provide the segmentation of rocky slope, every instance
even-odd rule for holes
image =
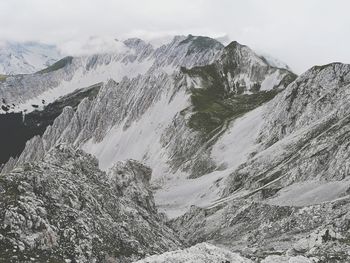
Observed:
[[[62,58],[60,53],[56,47],[51,45],[42,44],[34,42],[19,43],[15,42],[6,42],[0,45],[0,74],[6,75],[25,74],[33,73],[43,69],[51,65],[57,61]]]
[[[335,63],[320,67],[314,67],[302,75],[268,105],[265,116],[265,122],[257,139],[260,143],[255,155],[231,176],[231,183],[226,191],[233,192],[240,188],[251,189],[252,193],[258,191],[274,192],[282,188],[297,182],[301,183],[312,180],[327,182],[344,180],[344,184],[348,185],[347,180],[349,173],[349,120],[350,106],[349,102],[350,82],[350,65]],[[339,191],[339,195],[344,189],[336,188],[332,191]]]
[[[286,206],[272,205],[261,202],[246,200],[233,200],[227,204],[208,209],[194,207],[184,215],[172,221],[172,225],[184,240],[194,244],[205,241],[227,248],[257,262],[265,259],[270,255],[279,255],[285,259],[280,262],[288,262],[289,258],[300,255],[307,258],[312,262],[348,262],[350,258],[349,229],[349,198],[335,201],[316,205],[300,206]]]
[[[118,161],[132,158],[145,163],[154,170],[150,183],[155,195],[156,205],[172,219],[168,224],[174,229],[184,242],[193,245],[206,241],[242,254],[245,258],[257,262],[349,262],[349,194],[350,188],[349,167],[350,65],[338,63],[314,67],[297,78],[288,70],[274,67],[247,47],[234,42],[225,47],[210,38],[190,36],[176,37],[172,42],[157,49],[140,40],[134,39],[123,42],[128,48],[120,53],[72,59],[70,63],[57,70],[39,74],[34,77],[55,76],[59,79],[70,74],[68,85],[100,80],[105,82],[94,100],[83,99],[75,111],[68,106],[41,137],[37,136],[28,142],[22,154],[5,165],[3,172],[8,172],[28,161],[41,161],[55,145],[65,143],[84,150],[97,157],[101,170],[110,169]],[[204,263],[207,249],[204,245],[180,252],[175,252],[146,260],[157,262],[164,259],[182,262],[181,253]],[[26,101],[63,86],[45,85],[45,91],[32,87]],[[202,249],[204,258],[195,255]],[[213,248],[213,253],[221,253],[221,249]],[[0,90],[7,92],[7,82]],[[76,78],[82,81],[70,81]]]
[[[101,89],[95,100],[91,101],[85,100],[80,104],[75,114],[68,108],[44,134],[41,138],[35,138],[27,143],[27,147],[19,158],[8,162],[4,169],[8,171],[14,166],[29,160],[38,160],[56,143],[70,143],[94,155],[99,159],[101,168],[106,169],[112,166],[115,161],[131,158],[142,161],[153,168],[152,186],[165,190],[156,194],[157,203],[166,209],[172,206],[173,214],[181,213],[192,204],[186,203],[177,208],[174,204],[179,201],[163,194],[177,195],[173,184],[183,185],[190,182],[186,178],[196,178],[212,172],[220,166],[211,152],[213,146],[222,134],[227,131],[230,124],[245,113],[270,100],[295,78],[294,74],[286,70],[272,67],[247,47],[234,42],[224,48],[218,41],[204,37],[190,37],[175,37],[172,42],[155,50],[150,46],[139,40],[130,40],[125,43],[136,49],[136,55],[132,57],[123,55],[120,61],[111,61],[108,67],[129,67],[125,60],[140,64],[148,62],[150,66],[142,75],[124,77],[121,81],[109,80]],[[203,179],[206,188],[190,191],[190,195],[196,195],[194,202],[207,203],[218,197],[221,188],[215,190],[212,196],[205,198],[199,198],[219,177],[208,176],[208,180]],[[97,74],[106,67],[99,61],[107,57],[99,55],[90,74]],[[243,160],[250,149],[243,149],[240,155]],[[226,150],[217,149],[218,154],[230,155]],[[123,76],[115,72],[109,72],[119,79]],[[173,192],[169,192],[167,187],[172,187]]]
[[[301,255],[316,259],[320,262],[348,262],[350,258],[349,229],[350,180],[349,176],[349,117],[350,65],[336,63],[320,67],[314,67],[301,76],[266,106],[264,123],[257,138],[259,143],[251,157],[231,173],[225,182],[227,186],[222,198],[205,208],[194,208],[184,216],[176,219],[173,223],[183,237],[194,244],[206,240],[242,252],[251,258],[264,259],[268,254]]]
[[[0,176],[0,261],[6,262],[128,262],[151,254],[163,252],[181,247],[181,243],[170,229],[164,224],[161,216],[157,214],[149,184],[151,169],[135,161],[118,162],[106,173],[98,170],[98,161],[91,156],[80,151],[63,145],[54,147],[40,162],[26,164],[9,173]]]

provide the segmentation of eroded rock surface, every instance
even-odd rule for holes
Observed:
[[[172,230],[165,226],[162,217],[157,214],[152,195],[148,187],[151,174],[151,169],[133,160],[117,164],[107,173],[99,171],[97,159],[79,150],[74,150],[67,146],[56,146],[39,162],[27,163],[8,174],[0,175],[0,260],[4,262],[107,262],[128,262],[151,254],[163,252],[181,247],[181,242],[177,239]]]

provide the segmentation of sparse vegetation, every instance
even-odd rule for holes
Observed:
[[[40,74],[52,72],[60,69],[66,66],[67,65],[71,64],[73,57],[69,56],[58,61],[52,65],[47,68],[42,70],[36,73],[39,74]]]
[[[182,69],[183,72],[192,76],[197,76],[202,80],[203,88],[191,90],[191,100],[193,107],[193,113],[188,124],[190,128],[200,131],[206,134],[208,134],[223,125],[228,121],[234,119],[272,99],[279,91],[278,90],[262,91],[249,94],[244,94],[241,92],[234,92],[227,90],[225,83],[226,79],[216,70],[215,64],[202,67],[196,67],[192,69]]]
[[[233,95],[233,96],[223,100],[216,100],[214,99],[210,101],[210,97],[203,95],[204,92],[199,91],[195,92],[192,96],[192,102],[196,105],[203,105],[206,100],[208,103],[206,107],[197,108],[195,113],[191,117],[189,122],[189,126],[194,129],[209,133],[225,123],[226,121],[234,119],[272,99],[278,92],[277,90],[272,90],[270,91],[265,91],[252,94]]]
[[[7,75],[0,74],[0,81],[5,81],[7,79]]]

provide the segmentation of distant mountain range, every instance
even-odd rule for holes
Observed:
[[[6,75],[23,74],[27,74],[36,72],[51,65],[57,61],[62,58],[62,56],[56,46],[52,45],[42,44],[35,42],[17,43],[19,42],[5,42],[0,45],[0,74]]]

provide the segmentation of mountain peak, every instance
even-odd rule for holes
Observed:
[[[218,41],[212,38],[204,36],[194,36],[190,34],[189,34],[186,39],[182,40],[179,44],[180,45],[186,44],[190,44],[190,48],[189,49],[193,52],[198,51],[202,51],[206,49],[215,48],[221,48],[225,47]]]

